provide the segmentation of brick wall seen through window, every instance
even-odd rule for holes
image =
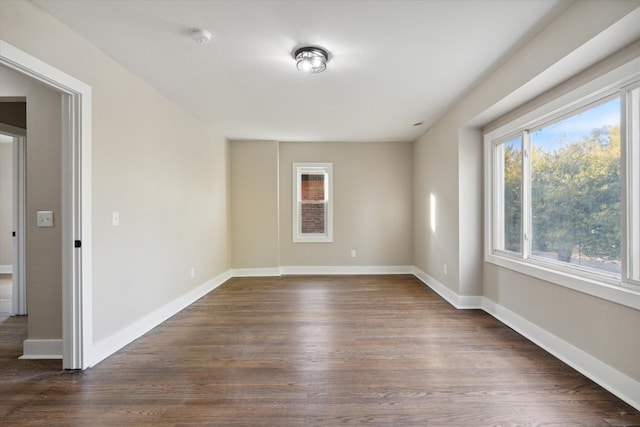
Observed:
[[[324,201],[325,199],[325,174],[303,174],[301,177],[301,231],[303,234],[316,233],[325,233],[326,218]]]

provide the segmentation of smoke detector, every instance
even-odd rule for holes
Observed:
[[[210,32],[205,29],[194,29],[192,30],[191,31],[191,36],[197,44],[204,45],[210,42],[212,36]]]

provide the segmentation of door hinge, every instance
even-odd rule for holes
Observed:
[[[75,240],[74,247],[77,248],[81,248],[81,240]]]

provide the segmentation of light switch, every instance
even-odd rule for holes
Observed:
[[[54,227],[53,211],[38,211],[37,214],[37,227]]]
[[[119,226],[119,212],[114,212],[116,211],[112,212],[112,226],[117,227],[115,226]]]

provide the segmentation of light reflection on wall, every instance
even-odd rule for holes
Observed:
[[[435,233],[436,229],[436,199],[433,193],[431,193],[430,196],[430,223],[431,231]]]

